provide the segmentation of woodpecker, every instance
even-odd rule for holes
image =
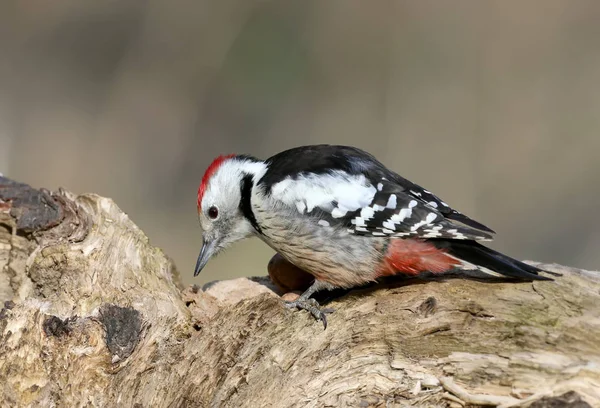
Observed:
[[[293,148],[263,160],[247,155],[218,156],[210,165],[201,180],[197,197],[197,210],[203,233],[203,244],[196,264],[194,276],[198,275],[210,259],[236,241],[256,235],[289,262],[314,276],[313,284],[295,301],[286,302],[286,306],[307,310],[327,327],[325,312],[311,296],[318,291],[361,286],[387,276],[398,275],[415,276],[425,272],[439,274],[460,270],[474,270],[519,281],[553,280],[538,274],[543,271],[484,246],[479,242],[492,240],[495,231],[455,210],[431,192],[404,178],[387,168],[372,155],[353,146],[312,145]]]

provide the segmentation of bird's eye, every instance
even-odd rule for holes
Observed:
[[[218,216],[219,212],[217,207],[215,206],[211,206],[208,210],[208,216],[212,219],[216,219]]]

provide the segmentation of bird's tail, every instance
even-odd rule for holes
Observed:
[[[460,261],[477,267],[485,272],[493,271],[492,275],[527,281],[540,280],[554,280],[548,277],[539,275],[540,271],[554,275],[561,275],[542,270],[534,266],[526,264],[480,244],[474,241],[448,240],[430,240],[437,248],[442,249],[448,254],[460,260]]]

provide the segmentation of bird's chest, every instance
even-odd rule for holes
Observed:
[[[283,213],[278,215],[272,211],[255,209],[257,221],[261,228],[260,238],[289,261],[304,270],[312,274],[318,279],[331,282],[339,286],[351,286],[371,280],[370,274],[376,269],[381,257],[384,244],[382,240],[358,236],[348,232],[346,228],[319,224],[316,220],[306,219],[292,213]]]
[[[308,258],[315,259],[319,259],[321,255],[334,253],[336,249],[332,240],[341,238],[350,234],[343,232],[330,227],[326,228],[311,220],[307,220],[287,212],[278,215],[268,211],[263,211],[257,210],[257,221],[261,229],[261,238],[269,245],[283,255],[300,259]]]

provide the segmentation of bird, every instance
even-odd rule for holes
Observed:
[[[202,177],[197,196],[197,210],[203,241],[193,276],[198,275],[210,259],[236,242],[249,237],[258,237],[290,263],[312,275],[313,283],[294,301],[286,301],[287,307],[307,310],[327,327],[326,312],[312,296],[319,291],[359,287],[389,276],[417,276],[424,273],[436,275],[454,271],[476,270],[495,277],[502,277],[517,281],[554,280],[539,273],[553,274],[505,255],[482,244],[493,239],[495,231],[454,209],[431,192],[392,171],[368,152],[351,146],[321,144],[294,147],[276,154],[264,160],[245,154],[222,155],[213,160]]]

